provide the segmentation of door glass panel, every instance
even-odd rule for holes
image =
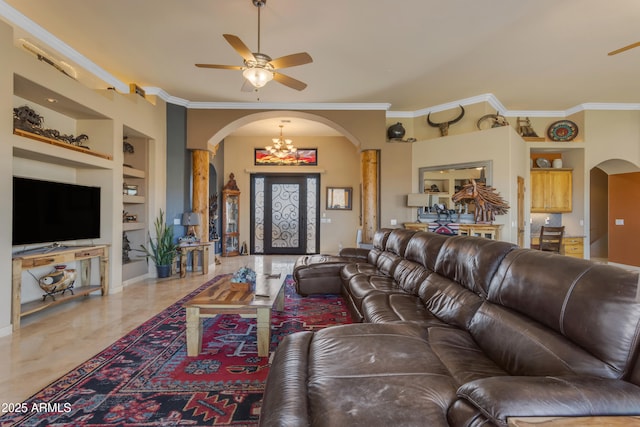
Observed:
[[[264,231],[265,209],[265,195],[264,193],[265,177],[254,177],[254,212],[251,213],[254,215],[254,251],[257,253],[264,253]]]
[[[299,217],[300,213],[300,185],[294,184],[274,184],[271,186],[272,200],[272,246],[280,248],[295,248],[299,247],[300,237]]]
[[[316,253],[316,241],[317,225],[315,220],[317,213],[317,199],[318,201],[317,192],[317,177],[307,177],[307,211],[306,215],[307,219],[306,230],[307,237],[306,238],[307,248],[306,253]]]

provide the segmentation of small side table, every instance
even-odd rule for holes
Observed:
[[[198,243],[179,244],[178,251],[180,266],[180,277],[183,278],[186,276],[186,271],[188,254],[192,252],[192,271],[194,272],[197,270],[198,260],[197,254],[200,253],[202,262],[202,274],[204,275],[208,274],[209,264],[209,250],[210,242],[204,242]]]

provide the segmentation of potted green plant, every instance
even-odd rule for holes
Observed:
[[[178,246],[174,241],[173,228],[166,224],[164,213],[160,208],[160,213],[154,223],[155,233],[156,237],[154,239],[149,232],[149,246],[141,245],[140,251],[144,252],[147,258],[151,258],[156,265],[158,278],[170,277],[171,266],[175,259]]]

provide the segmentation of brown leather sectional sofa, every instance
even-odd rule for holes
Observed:
[[[431,233],[398,229],[379,231],[367,258],[345,263],[333,271],[340,277],[341,290],[359,323],[290,335],[278,347],[269,373],[260,419],[260,426],[506,426],[509,416],[542,416],[640,415],[640,293],[637,274],[620,268],[523,248],[508,243],[473,237],[445,237]],[[315,264],[309,262],[296,266],[305,273],[297,277],[310,277]],[[297,286],[305,290],[305,280]],[[319,281],[312,288],[319,292]]]

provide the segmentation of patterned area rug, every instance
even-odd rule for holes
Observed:
[[[0,418],[0,426],[81,426],[85,425],[154,426],[186,426],[217,425],[250,426],[257,425],[265,380],[269,370],[268,357],[257,357],[256,319],[246,319],[233,315],[224,315],[204,321],[203,352],[197,357],[186,357],[185,310],[181,307],[185,301],[203,289],[206,284],[163,311],[106,349],[16,407],[16,411]],[[351,323],[351,318],[342,298],[336,295],[301,297],[295,293],[292,278],[288,275],[285,287],[285,311],[272,311],[271,352],[285,336],[296,331],[320,329],[330,325]],[[218,276],[209,283],[222,279]]]

